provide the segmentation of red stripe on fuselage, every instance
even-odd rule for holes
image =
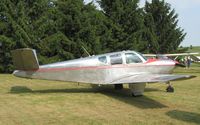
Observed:
[[[140,67],[155,66],[175,66],[171,64],[170,64],[154,65],[156,64],[152,65],[138,64],[134,65],[128,64],[119,64],[119,65],[103,66],[93,66],[77,67],[68,67],[52,68],[41,68],[37,70],[27,70],[30,71],[36,72],[34,71],[41,72],[50,72],[59,71],[74,70],[89,70],[104,69],[119,68],[125,68],[136,67]]]

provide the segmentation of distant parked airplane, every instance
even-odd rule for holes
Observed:
[[[134,96],[142,95],[145,89],[146,83],[152,83],[156,82],[167,83],[170,81],[181,79],[186,79],[194,77],[190,75],[179,75],[171,74],[175,66],[178,62],[171,60],[147,59],[141,54],[137,52],[133,51],[125,51],[110,53],[82,58],[61,62],[44,65],[39,66],[39,65],[35,50],[27,48],[23,49],[12,50],[12,53],[14,65],[16,69],[13,74],[18,77],[31,78],[38,79],[55,80],[75,82],[86,83],[101,85],[114,85],[116,89],[122,89],[124,83],[128,83],[132,94]],[[173,91],[173,87],[169,85],[167,89],[169,91]]]
[[[193,61],[198,62],[200,61],[200,59],[196,56],[194,55],[198,55],[200,54],[196,52],[194,53],[181,53],[167,54],[144,54],[142,55],[148,58],[150,58],[154,57],[160,59],[168,59],[168,57],[171,58],[173,58],[173,60],[177,60],[179,58],[177,57],[184,56],[190,56]]]

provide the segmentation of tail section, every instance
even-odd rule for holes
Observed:
[[[28,48],[24,48],[22,49],[18,49],[11,51],[14,65],[17,70],[32,70],[39,69],[39,65],[36,53],[37,52],[33,49]]]

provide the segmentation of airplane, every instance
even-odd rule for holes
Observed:
[[[181,53],[167,54],[144,54],[142,55],[148,58],[153,58],[151,57],[155,58],[153,57],[160,59],[169,59],[170,58],[174,60],[178,60],[180,56],[190,56],[190,57],[193,61],[198,62],[200,61],[200,59],[196,56],[194,55],[199,55],[199,53],[197,52],[193,52],[195,53]]]
[[[197,62],[200,62],[200,56],[195,56],[199,59],[198,60]]]
[[[123,89],[123,84],[128,84],[132,96],[138,96],[143,95],[144,90],[147,83],[157,83],[155,82],[164,83],[168,83],[167,91],[172,93],[175,89],[171,86],[170,81],[192,78],[196,76],[188,75],[183,75],[171,74],[175,66],[180,63],[176,61],[170,60],[150,59],[146,59],[141,53],[134,51],[129,51],[131,50],[117,52],[109,53],[93,56],[86,57],[72,60],[43,65],[39,65],[35,49],[26,48],[21,49],[17,49],[12,51],[13,62],[16,69],[13,73],[14,76],[26,78],[37,79],[55,80],[82,83],[88,83],[98,85],[114,85],[115,89]]]

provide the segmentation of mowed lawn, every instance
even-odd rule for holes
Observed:
[[[193,46],[193,47],[188,49],[187,52],[200,52],[200,46]]]
[[[3,125],[71,125],[81,124],[98,125],[104,124],[123,125],[172,125],[200,124],[200,65],[196,65],[190,69],[176,69],[176,73],[183,74],[192,74],[198,77],[189,80],[172,82],[172,83],[175,88],[175,93],[165,93],[166,85],[164,84],[148,84],[145,90],[144,96],[138,97],[131,97],[128,89],[121,91],[114,90],[112,87],[97,87],[93,88],[88,84],[82,84],[52,81],[40,80],[36,80],[17,78],[9,74],[0,74],[0,124]]]

